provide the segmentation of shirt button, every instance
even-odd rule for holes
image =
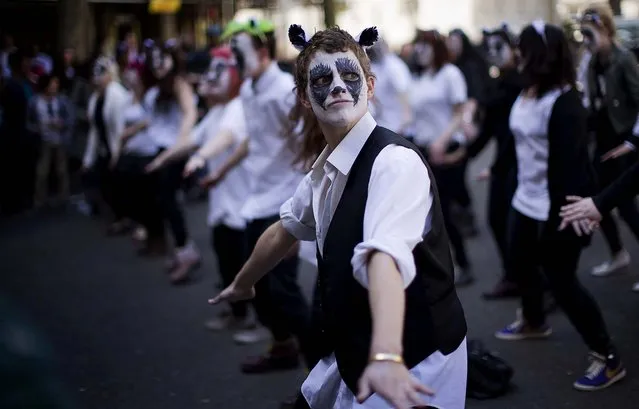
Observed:
[[[613,105],[614,107],[618,107],[620,105],[619,100],[615,99],[613,101]]]

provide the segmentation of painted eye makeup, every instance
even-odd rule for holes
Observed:
[[[324,64],[318,64],[311,69],[309,74],[310,78],[310,82],[312,86],[324,86],[332,84],[332,70],[328,65]]]

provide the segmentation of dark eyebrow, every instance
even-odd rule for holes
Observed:
[[[341,57],[343,58],[338,58],[336,61],[336,66],[339,72],[348,72],[359,73],[359,69],[358,65],[355,61],[351,59],[346,57]]]
[[[329,66],[323,63],[320,63],[312,68],[310,71],[310,79],[314,79],[331,74],[332,70]]]

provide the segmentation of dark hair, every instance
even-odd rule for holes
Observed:
[[[461,62],[467,60],[476,61],[485,64],[484,56],[479,52],[478,48],[474,46],[464,31],[458,28],[449,31],[449,36],[456,35],[460,37],[462,45],[462,50],[457,60],[461,63]]]
[[[298,103],[291,113],[291,119],[304,118],[304,126],[302,131],[303,139],[301,143],[297,161],[308,165],[318,156],[326,145],[324,137],[320,129],[314,114],[308,109],[302,106],[300,100],[307,100],[308,72],[311,59],[318,50],[330,54],[340,52],[352,51],[361,65],[365,78],[374,78],[369,59],[363,47],[354,39],[352,35],[338,27],[333,27],[315,33],[304,49],[298,56],[294,70],[294,76]]]
[[[576,79],[575,67],[571,50],[563,29],[553,25],[545,25],[541,35],[533,25],[528,25],[521,32],[518,46],[523,64],[522,74],[524,78],[525,88],[537,87],[536,92],[538,98],[542,97],[545,93],[554,88],[568,85],[574,86]]]
[[[185,54],[181,45],[175,40],[169,40],[161,48],[161,52],[163,56],[168,55],[173,59],[173,66],[167,75],[162,78],[156,78],[157,83],[159,90],[156,101],[157,107],[159,111],[168,111],[171,103],[176,99],[175,92],[175,82],[177,77],[185,74],[186,70],[186,61]],[[152,58],[150,62],[150,64],[153,64]]]
[[[445,64],[450,62],[450,56],[448,48],[445,41],[445,37],[436,30],[417,30],[417,33],[413,43],[426,43],[431,45],[433,49],[433,66],[436,72],[440,70]]]
[[[254,48],[258,50],[262,48],[266,48],[270,59],[276,59],[276,40],[274,32],[268,32],[261,35],[262,36],[248,33],[251,37]]]

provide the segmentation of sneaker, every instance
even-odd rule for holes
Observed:
[[[233,340],[238,344],[245,345],[254,344],[268,339],[268,334],[262,329],[256,327],[252,329],[247,329],[236,332],[233,336]]]
[[[584,376],[577,380],[573,385],[577,390],[584,391],[591,391],[600,390],[606,388],[622,379],[626,376],[626,371],[618,356],[612,354],[607,357],[601,355],[593,352],[590,356],[591,363]]]
[[[591,274],[597,277],[605,277],[629,265],[631,260],[630,255],[626,250],[622,250],[617,254],[609,261],[607,261],[593,268]]]
[[[522,317],[520,312],[518,310],[518,319],[514,322],[503,329],[495,333],[495,337],[502,340],[515,341],[529,339],[541,339],[549,337],[552,333],[552,329],[549,325],[545,324],[543,326],[536,328],[529,326]]]

